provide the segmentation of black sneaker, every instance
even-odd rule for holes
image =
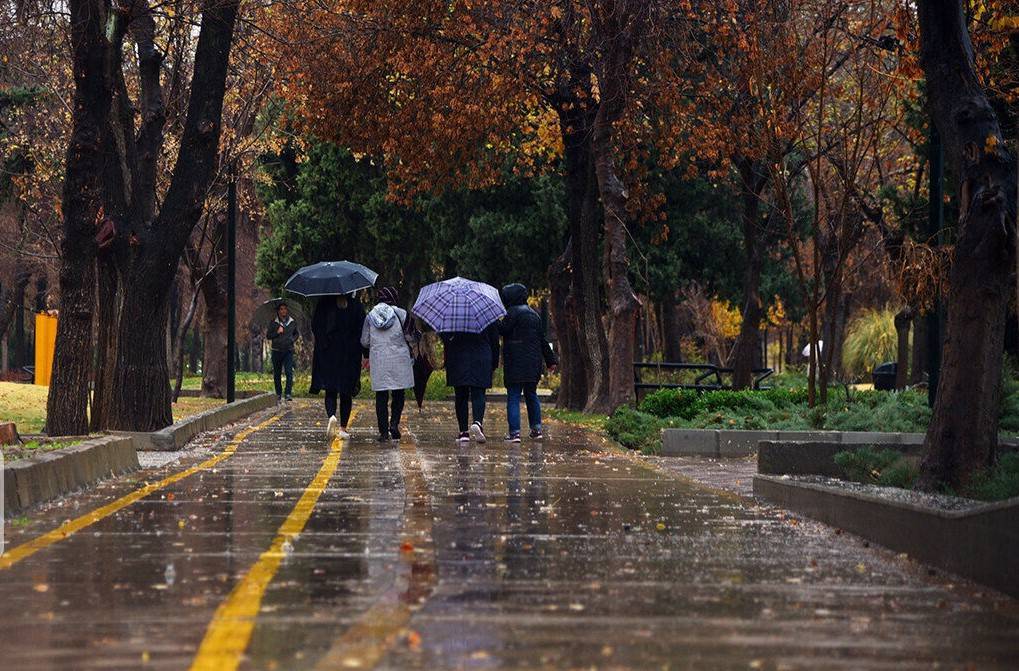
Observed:
[[[470,442],[470,436],[469,432],[461,432],[459,435],[458,439],[457,439],[459,443],[465,443]]]
[[[293,399],[292,395],[288,395],[290,394],[286,395],[285,400],[288,403],[293,401]]]
[[[544,436],[543,432],[541,428],[533,428],[529,434],[531,439],[540,441],[543,440]]]
[[[382,443],[387,443],[390,441],[390,437],[388,433],[380,433],[377,437],[377,442]]]
[[[513,432],[507,434],[504,439],[506,442],[515,443],[521,443],[521,436],[519,431]]]
[[[469,432],[469,437],[479,443],[486,443],[486,437],[480,422],[475,421],[471,426]]]
[[[400,440],[402,435],[398,428],[392,428],[390,431],[390,435],[393,440]]]

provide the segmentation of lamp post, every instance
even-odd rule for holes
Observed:
[[[236,163],[232,161],[228,169],[227,226],[227,327],[227,387],[226,394],[228,403],[235,402],[236,324],[236,227],[237,205],[236,182]]]

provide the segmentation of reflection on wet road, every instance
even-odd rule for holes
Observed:
[[[407,418],[412,433],[398,446],[373,443],[372,412],[363,409],[349,444],[326,442],[316,406],[298,405],[279,419],[243,436],[233,452],[213,463],[179,463],[128,478],[44,511],[24,529],[7,528],[9,542],[22,545],[63,523],[191,467],[194,472],[145,493],[0,569],[0,665],[5,669],[240,669],[751,668],[1013,668],[1019,653],[1019,612],[1014,601],[928,578],[915,564],[749,501],[703,488],[599,447],[581,431],[556,425],[547,443],[456,445],[450,408],[437,404]],[[501,432],[504,413],[492,413],[489,433]]]

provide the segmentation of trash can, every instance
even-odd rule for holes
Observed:
[[[897,366],[897,362],[886,362],[878,365],[873,369],[872,376],[874,388],[876,390],[890,391],[896,389]]]

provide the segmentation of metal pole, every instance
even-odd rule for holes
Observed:
[[[227,248],[227,391],[227,400],[229,404],[235,401],[236,320],[236,226],[237,206],[236,183],[236,163],[230,163],[228,179]]]
[[[932,120],[930,124],[929,147],[929,201],[928,234],[929,244],[935,247],[940,246],[944,220],[944,199],[943,186],[944,174],[942,142],[937,128]],[[941,297],[937,294],[934,304],[927,314],[928,400],[930,406],[934,407],[940,373],[942,339],[941,334]]]

